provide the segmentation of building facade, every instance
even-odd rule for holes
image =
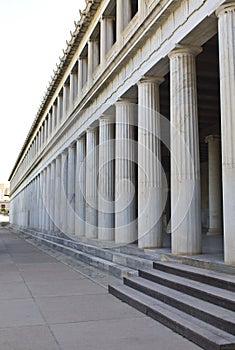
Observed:
[[[57,66],[40,108],[10,176],[11,188],[11,222],[14,227],[53,233],[62,232],[66,234],[102,241],[111,241],[116,244],[137,243],[140,248],[153,248],[162,247],[167,238],[173,254],[201,254],[203,234],[223,238],[224,260],[227,264],[235,264],[235,139],[233,135],[235,124],[235,2],[220,0],[90,0],[83,11],[60,62]]]
[[[0,183],[0,214],[8,215],[9,211],[9,197],[10,189],[9,184],[4,183]]]

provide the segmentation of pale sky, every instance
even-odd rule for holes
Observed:
[[[75,29],[74,20],[78,21],[80,17],[79,9],[85,9],[85,0],[0,0],[0,91],[1,112],[0,117],[0,182],[7,181],[22,146],[37,112],[48,83],[59,60],[59,56],[62,56],[62,49],[66,49],[66,40],[70,40],[70,31]]]

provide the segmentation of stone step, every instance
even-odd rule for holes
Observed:
[[[206,350],[235,350],[235,337],[232,335],[209,324],[198,319],[162,302],[140,292],[126,285],[120,284],[121,285],[109,286],[109,292],[116,297],[134,307],[140,311],[158,321],[184,337],[188,339]]]
[[[138,274],[137,270],[134,270],[127,267],[109,261],[96,256],[91,255],[86,253],[52,241],[44,238],[33,235],[28,234],[36,241],[56,250],[62,253],[70,256],[77,260],[81,261],[87,264],[108,272],[114,276],[118,278],[122,278],[128,276],[135,276]]]
[[[235,295],[233,292],[216,287],[208,285],[206,285],[203,283],[175,275],[170,274],[165,272],[153,269],[154,270],[139,270],[139,276],[146,279],[151,281],[165,286],[179,291],[186,294],[203,300],[222,307],[226,308],[230,310],[235,311]]]
[[[142,268],[144,269],[148,269],[153,267],[153,261],[138,257],[139,256],[133,256],[118,252],[108,249],[104,249],[99,247],[76,241],[69,239],[67,239],[53,235],[46,234],[44,233],[31,231],[31,236],[35,236],[39,239],[45,239],[46,241],[50,241],[57,244],[80,251],[89,255],[109,261],[119,265],[125,266],[131,269],[137,270]],[[26,231],[29,233],[29,230]]]
[[[207,322],[214,326],[231,334],[235,335],[235,312],[225,309],[221,307],[196,298],[178,291],[150,281],[139,277],[126,278],[125,276],[124,280],[124,284],[132,288],[152,297],[176,308],[190,315],[198,318],[203,321]]]
[[[161,271],[187,278],[214,286],[220,288],[235,292],[235,276],[223,273],[213,271],[206,269],[199,268],[187,265],[174,262],[154,262],[153,265],[154,269],[161,270]]]

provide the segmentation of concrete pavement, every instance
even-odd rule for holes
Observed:
[[[24,236],[15,233],[7,227],[0,227],[0,350],[138,350],[196,350],[200,348],[173,332],[167,328],[108,294],[107,287],[109,282],[115,283],[115,278],[101,271],[74,260],[50,249],[36,245]]]

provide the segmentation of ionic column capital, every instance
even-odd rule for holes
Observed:
[[[186,54],[195,56],[202,52],[202,47],[198,46],[189,45],[177,44],[173,50],[168,54],[168,57],[171,58],[178,55],[184,55]]]
[[[215,13],[218,18],[221,15],[230,11],[235,11],[235,1],[231,1],[231,2],[226,3],[222,5],[217,9]]]

